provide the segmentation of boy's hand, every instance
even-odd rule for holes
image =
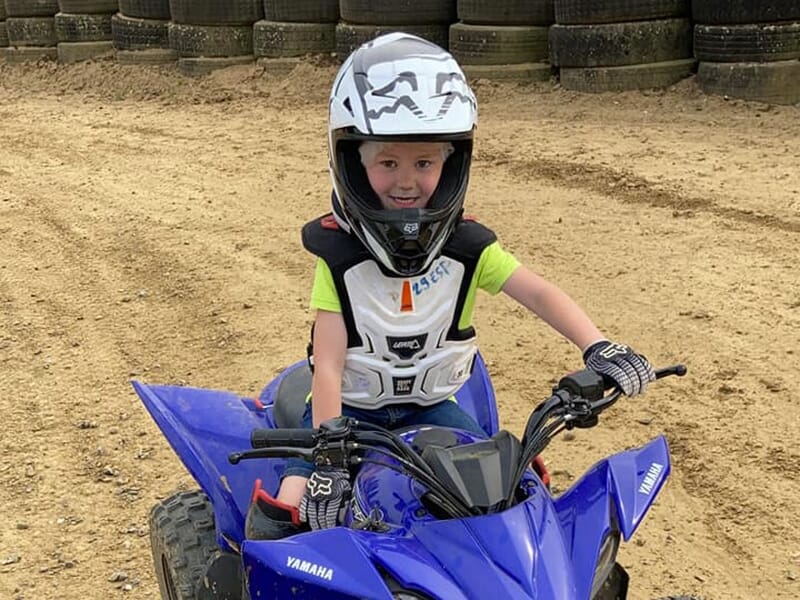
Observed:
[[[644,392],[648,383],[655,380],[655,374],[652,367],[645,357],[636,353],[626,345],[603,340],[592,344],[584,353],[584,362],[588,368],[612,380],[627,396],[634,396]]]
[[[330,469],[321,468],[313,472],[307,483],[305,493],[301,500],[299,507],[299,514],[300,520],[308,523],[312,530],[324,529],[337,526],[341,521],[346,503],[350,499],[351,487],[347,470],[334,468]]]

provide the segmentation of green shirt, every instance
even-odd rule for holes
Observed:
[[[516,258],[500,246],[499,242],[494,241],[481,252],[478,264],[469,287],[463,311],[458,324],[460,330],[471,326],[476,290],[481,289],[493,295],[498,293],[511,275],[520,264]],[[318,258],[316,265],[314,281],[311,296],[310,307],[315,310],[323,310],[333,312],[341,312],[341,306],[330,269],[323,259]]]

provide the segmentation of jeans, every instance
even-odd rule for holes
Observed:
[[[455,401],[447,399],[431,406],[421,406],[414,404],[396,404],[370,410],[351,407],[343,405],[342,410],[343,416],[378,425],[390,430],[417,425],[429,425],[449,427],[463,429],[485,438],[485,432],[471,416],[461,409]],[[314,465],[302,459],[292,458],[287,461],[287,465],[282,476],[299,476],[308,478],[314,470]],[[312,419],[311,402],[308,402],[303,415],[302,426],[306,428],[312,428]]]

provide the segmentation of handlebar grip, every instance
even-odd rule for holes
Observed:
[[[683,364],[677,364],[671,366],[660,369],[655,370],[656,379],[660,379],[669,376],[676,376],[683,377],[687,372],[687,367]]]
[[[282,429],[256,429],[252,431],[250,441],[251,447],[255,449],[261,448],[280,447],[278,446],[288,447],[311,448],[316,445],[316,438],[317,430],[313,429],[299,428],[286,428]]]

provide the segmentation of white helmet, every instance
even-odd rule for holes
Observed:
[[[462,70],[451,54],[429,41],[404,33],[389,33],[366,43],[354,51],[342,65],[333,84],[329,106],[329,149],[330,171],[334,190],[333,199],[334,216],[341,227],[357,236],[378,262],[393,273],[409,277],[424,271],[440,251],[462,214],[471,163],[473,131],[477,121],[477,102]],[[385,142],[450,142],[455,150],[445,162],[438,186],[425,208],[385,210],[370,185],[358,151],[359,145],[366,140]]]

